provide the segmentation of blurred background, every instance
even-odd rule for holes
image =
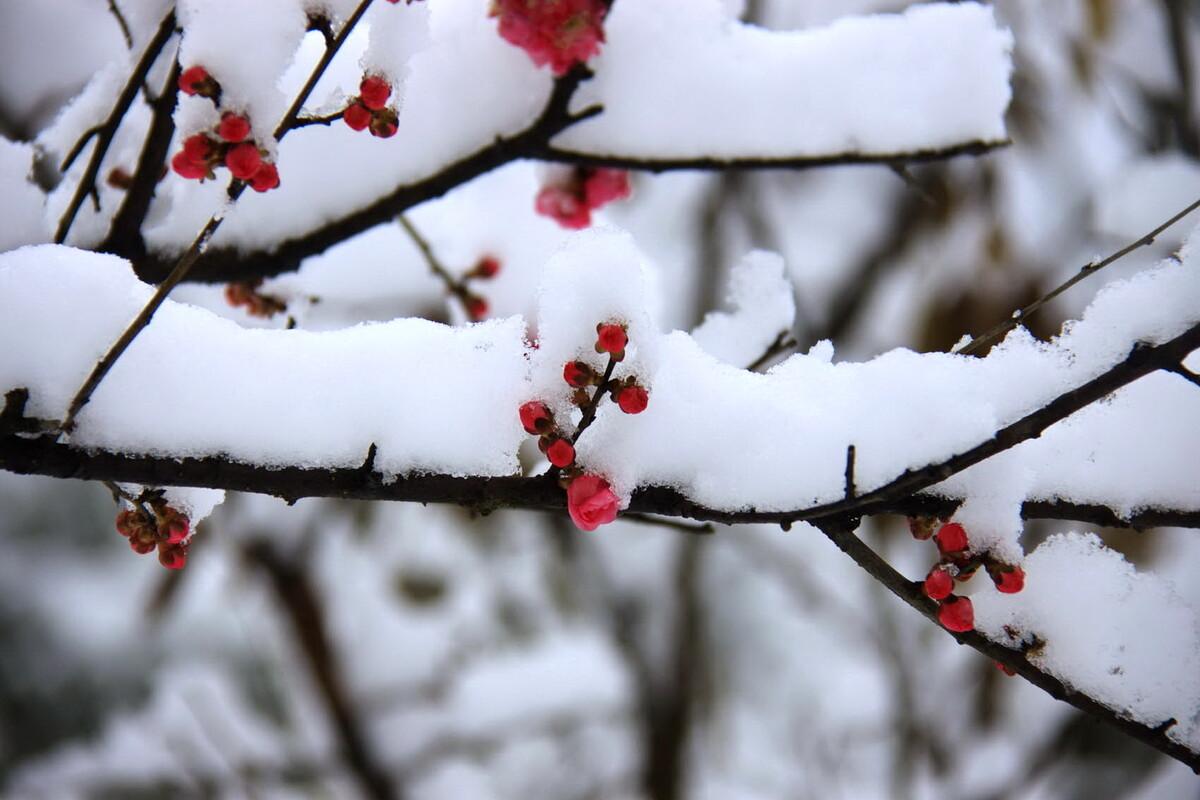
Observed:
[[[741,526],[704,537],[666,526],[621,521],[586,535],[556,515],[504,512],[476,518],[457,508],[303,500],[292,506],[264,497],[233,495],[200,525],[186,570],[169,574],[151,557],[136,557],[112,527],[116,506],[102,486],[0,474],[0,795],[23,798],[292,797],[528,798],[1090,798],[1200,798],[1200,777],[996,669],[886,593],[813,529]],[[1200,196],[1196,66],[1200,48],[1200,3],[1177,0],[999,0],[995,11],[1016,35],[1014,95],[1008,122],[1013,145],[988,155],[894,171],[882,166],[754,173],[636,175],[634,199],[607,208],[605,222],[630,230],[660,268],[664,326],[688,329],[723,304],[727,269],[751,248],[775,249],[786,258],[799,310],[794,336],[800,350],[830,338],[840,359],[864,359],[894,347],[945,351],[967,333],[980,333],[1082,266],[1138,237]],[[104,0],[7,1],[0,6],[0,134],[33,142],[95,71],[125,45]],[[298,325],[317,329],[414,314],[461,324],[463,317],[399,226],[386,226],[344,244],[262,289],[285,299]],[[564,235],[530,210],[541,167],[518,163],[412,213],[444,261],[465,269],[484,248],[500,251],[506,270],[487,290],[494,314],[530,313],[536,270]],[[1141,569],[1155,570],[1200,609],[1200,535],[1161,528],[1143,533],[1101,530],[1101,537]],[[904,9],[910,2],[760,0],[728,5],[746,21],[781,31],[819,26],[845,15]],[[1102,283],[1170,256],[1190,228],[1186,222],[1050,305],[1032,322],[1035,335],[1047,337],[1085,306]],[[903,518],[866,520],[860,533],[904,573],[918,579],[928,567],[928,549],[909,537]],[[221,287],[187,286],[174,295],[250,325],[271,325],[224,304]],[[1027,552],[1051,533],[1086,526],[1038,522],[1025,530]],[[514,225],[530,234],[505,245]]]

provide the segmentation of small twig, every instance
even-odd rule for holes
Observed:
[[[243,181],[232,180],[227,190],[227,202],[221,210],[213,214],[167,277],[157,288],[149,301],[96,365],[70,403],[61,430],[69,434],[74,427],[76,415],[90,399],[93,392],[127,348],[149,323],[172,289],[182,281],[206,249],[213,236],[248,185]],[[374,0],[362,0],[312,72],[287,113],[276,128],[276,140],[282,140],[303,103],[336,53]],[[163,22],[172,21],[167,36],[173,31],[173,10]]]
[[[94,125],[87,129],[82,133],[68,152],[59,166],[59,171],[65,173],[74,162],[82,151],[91,140],[103,130],[103,125]]]
[[[456,298],[462,306],[465,312],[470,316],[468,301],[471,293],[465,281],[452,275],[436,256],[429,242],[408,219],[405,215],[401,214],[395,218],[408,235],[421,254],[432,273],[442,281],[448,294]]]
[[[775,357],[783,353],[793,351],[798,344],[788,331],[781,331],[773,341],[762,354],[746,367],[747,371],[756,372],[760,370]]]
[[[302,116],[297,118],[290,127],[290,131],[313,125],[323,125],[328,126],[334,122],[341,119],[343,115],[343,110],[339,110],[322,116]]]
[[[599,404],[609,387],[609,383],[617,362],[615,358],[610,355],[608,363],[601,379],[587,405],[582,408],[583,414],[579,425],[570,439],[572,445],[576,444],[583,433],[592,423],[596,417]]]
[[[172,289],[182,281],[191,267],[204,251],[231,206],[245,189],[246,183],[236,181],[228,189],[228,205],[211,217],[166,280],[159,284],[151,298],[96,365],[71,401],[61,427],[62,432],[69,433],[73,430],[77,414],[90,400],[93,392],[132,342],[149,323]]]
[[[890,171],[903,181],[909,189],[913,191],[922,202],[931,207],[936,207],[938,203],[937,199],[915,178],[904,163],[900,162],[896,162],[888,165]]]
[[[98,249],[132,259],[138,259],[144,256],[146,249],[141,230],[148,213],[168,154],[175,127],[173,116],[178,97],[178,83],[181,67],[176,56],[165,80],[165,84],[152,105],[152,116],[129,188],[112,220],[108,234]]]
[[[847,446],[844,477],[845,479],[845,499],[850,500],[856,497],[855,474],[856,448],[853,444]]]
[[[1198,199],[1147,234],[1101,260],[1084,265],[1077,273],[1047,294],[1014,313],[1010,318],[1003,321],[955,352],[965,355],[974,355],[993,343],[1021,324],[1044,305],[1084,279],[1139,248],[1152,244],[1158,235],[1188,215],[1200,206],[1200,199]]]
[[[306,82],[277,126],[274,133],[276,139],[281,140],[287,132],[295,125],[304,104],[329,65],[374,0],[362,0],[331,42],[327,38],[327,45],[324,53],[310,74]]]
[[[114,0],[108,0],[108,7],[110,12],[114,17],[119,26],[128,50],[133,48],[133,42],[131,32],[127,21]]]
[[[715,533],[715,526],[710,523],[697,524],[684,522],[672,519],[659,517],[638,512],[624,512],[619,516],[622,520],[671,529],[691,534],[708,535]]]
[[[175,14],[172,6],[160,24],[154,36],[147,45],[104,123],[96,130],[86,132],[73,149],[64,167],[64,171],[83,148],[81,144],[95,135],[96,143],[89,161],[70,201],[59,222],[54,238],[55,244],[64,242],[83,202],[90,192],[95,191],[95,182],[103,160],[119,127],[152,67],[168,40],[175,33]]]

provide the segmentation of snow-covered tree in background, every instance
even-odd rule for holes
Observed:
[[[1195,796],[1200,765],[1200,543],[1199,255],[1182,232],[1200,193],[1195,101],[1196,12],[1183,3],[949,3],[684,0],[59,0],[0,8],[0,175],[6,223],[0,231],[0,503],[1,778],[14,796],[359,795],[374,797],[821,797]]]

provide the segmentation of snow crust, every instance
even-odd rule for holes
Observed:
[[[691,335],[706,352],[725,363],[737,366],[749,366],[764,353],[780,333],[791,331],[795,317],[795,305],[782,256],[764,251],[752,251],[736,265],[731,275],[727,299],[732,309],[727,312],[709,312],[699,326],[692,330]]]
[[[1031,653],[1030,660],[1076,689],[1152,728],[1173,717],[1177,722],[1167,735],[1192,749],[1200,749],[1200,633],[1195,610],[1182,600],[1168,582],[1150,573],[1138,573],[1119,553],[1107,548],[1094,534],[1067,533],[1053,536],[1028,555],[1024,565],[1027,577],[1025,589],[1017,595],[1001,595],[993,589],[975,596],[976,627],[988,637],[1012,646],[1038,638],[1045,644]],[[1010,637],[1005,626],[1017,633]]]
[[[378,445],[377,467],[387,474],[423,470],[461,474],[509,474],[517,467],[516,451],[523,434],[514,411],[523,396],[524,330],[518,317],[457,329],[413,318],[319,334],[304,331],[247,330],[195,307],[168,302],[111,372],[80,416],[75,443],[127,452],[185,455],[219,454],[261,465],[353,466],[362,463],[372,442]],[[0,366],[0,385],[30,387],[30,414],[58,419],[92,365],[150,296],[150,288],[136,280],[126,263],[112,257],[47,245],[20,249],[0,257],[0,340],[21,343]]]
[[[660,0],[656,2],[617,3],[606,23],[607,44],[597,62],[597,79],[586,84],[578,100],[580,107],[601,102],[605,113],[564,133],[555,142],[572,150],[649,157],[815,156],[842,153],[884,153],[935,148],[973,140],[994,141],[1005,138],[1003,115],[1009,101],[1011,35],[997,26],[991,8],[974,3],[921,5],[899,14],[845,18],[821,29],[781,33],[735,22],[717,0]]]
[[[1048,344],[1015,331],[985,359],[896,349],[863,363],[835,363],[828,343],[793,356],[763,376],[721,362],[684,331],[661,333],[653,266],[624,233],[597,229],[573,237],[547,264],[538,297],[535,350],[524,343],[527,325],[519,316],[456,329],[412,318],[327,332],[247,330],[198,308],[169,302],[109,376],[81,415],[76,443],[121,451],[180,455],[218,455],[265,465],[346,466],[360,465],[371,442],[379,447],[376,465],[387,473],[422,471],[486,475],[512,474],[523,435],[514,410],[535,397],[551,405],[560,421],[580,419],[562,375],[562,364],[580,358],[602,372],[607,360],[592,349],[598,322],[626,323],[630,344],[613,377],[635,376],[650,393],[647,411],[629,416],[604,400],[594,424],[578,444],[579,464],[606,477],[626,497],[638,486],[666,484],[710,508],[788,510],[841,498],[846,447],[857,446],[856,483],[861,492],[977,445],[1004,426],[1122,361],[1136,342],[1163,342],[1200,320],[1200,286],[1192,246],[1174,261],[1103,289],[1081,319]],[[968,500],[962,512],[973,524],[977,546],[1018,561],[1021,500],[1047,496],[1092,503],[1113,496],[1129,510],[1159,504],[1182,509],[1200,508],[1200,488],[1185,478],[1200,441],[1200,397],[1177,375],[1156,375],[1048,431],[1044,436],[954,477],[932,491]],[[42,245],[0,256],[0,339],[22,343],[0,359],[0,388],[27,386],[35,415],[57,419],[89,369],[150,293],[119,259]],[[749,353],[766,331],[728,326],[722,347]],[[791,295],[779,280],[776,319],[782,321]],[[1180,465],[1178,469],[1146,469],[1147,459]],[[760,287],[743,268],[733,283]],[[1155,314],[1129,314],[1129,308],[1155,309]],[[707,322],[700,339],[714,336]]]

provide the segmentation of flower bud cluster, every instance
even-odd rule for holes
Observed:
[[[595,352],[609,355],[609,367],[602,373],[583,360],[568,361],[563,368],[563,380],[573,389],[571,401],[584,410],[584,420],[573,437],[569,438],[563,433],[547,405],[539,400],[528,401],[519,408],[519,415],[524,428],[529,434],[539,436],[539,448],[560,472],[560,484],[566,488],[569,514],[579,528],[590,531],[615,519],[621,502],[604,477],[584,472],[577,464],[574,441],[593,417],[596,407],[606,394],[626,413],[638,414],[648,406],[649,394],[634,375],[615,380],[611,376],[613,367],[624,359],[629,341],[626,324],[610,320],[596,325]],[[596,387],[595,392],[589,395],[589,387]]]
[[[360,92],[342,112],[342,119],[351,130],[360,131],[366,129],[374,136],[380,138],[390,138],[398,131],[398,116],[396,111],[387,105],[392,93],[392,87],[385,77],[377,75],[366,75],[360,83]]]
[[[145,503],[126,508],[118,513],[115,522],[116,531],[128,540],[132,549],[139,554],[147,554],[157,549],[159,562],[166,568],[174,570],[181,569],[186,564],[189,536],[191,532],[190,521],[186,515],[170,506],[160,497],[152,497]]]
[[[949,631],[964,632],[974,630],[974,612],[970,598],[953,594],[956,583],[962,583],[974,576],[980,566],[984,566],[999,592],[1011,594],[1021,591],[1024,586],[1025,575],[1021,566],[1004,563],[987,553],[971,554],[970,541],[966,529],[961,524],[953,522],[943,524],[931,517],[909,518],[910,531],[917,540],[933,539],[939,551],[939,560],[930,570],[921,587],[925,595],[939,604],[938,620]]]
[[[598,53],[604,38],[603,22],[607,11],[607,4],[601,0],[493,0],[490,15],[498,19],[498,32],[502,38],[525,51],[538,67],[549,65],[555,75],[561,76],[577,63],[582,63]]]
[[[215,168],[225,166],[234,178],[247,182],[256,192],[268,192],[281,184],[276,164],[264,160],[268,152],[253,141],[250,121],[245,115],[231,110],[225,110],[215,128],[206,132],[197,132],[185,138],[180,151],[171,160],[172,169],[184,179],[204,180],[215,178]],[[220,108],[221,85],[201,66],[193,66],[182,72],[178,83],[180,90],[187,94],[209,98]]]

